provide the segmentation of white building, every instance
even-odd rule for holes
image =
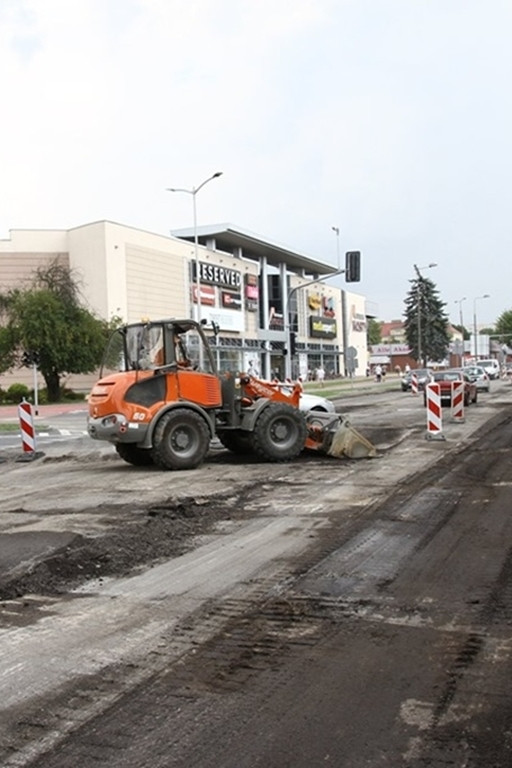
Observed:
[[[175,232],[169,237],[140,230],[109,221],[100,221],[65,230],[12,230],[9,239],[0,241],[0,290],[27,285],[36,269],[57,259],[71,269],[80,286],[84,304],[98,316],[107,319],[118,317],[127,322],[166,317],[195,317],[218,324],[219,332],[212,343],[220,369],[246,370],[250,362],[265,378],[303,375],[321,365],[334,376],[348,372],[358,375],[364,373],[367,360],[365,298],[324,282],[337,268],[229,225],[212,226]],[[349,357],[344,358],[344,349],[349,350]]]

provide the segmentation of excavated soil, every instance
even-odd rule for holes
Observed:
[[[10,600],[28,594],[53,595],[65,592],[92,578],[100,579],[112,576],[122,576],[165,559],[182,554],[189,549],[196,537],[211,532],[216,523],[221,520],[243,519],[243,510],[232,509],[222,501],[206,501],[188,497],[177,501],[171,499],[166,503],[148,507],[140,519],[99,536],[90,537],[77,535],[65,546],[33,565],[22,575],[5,574],[0,579],[0,600]]]

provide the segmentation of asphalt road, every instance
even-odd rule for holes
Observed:
[[[45,447],[55,442],[63,442],[86,435],[86,424],[87,410],[83,404],[65,404],[52,406],[40,406],[37,412],[33,414],[33,422],[36,434],[36,450],[44,451]],[[23,453],[20,424],[16,406],[2,406],[0,410],[0,458],[15,456]]]
[[[191,541],[182,553],[120,575],[90,579],[56,593],[27,594],[2,602],[0,658],[0,757],[2,766],[85,766],[235,768],[429,766],[504,768],[512,764],[510,669],[512,605],[510,540],[512,531],[510,462],[512,389],[502,384],[467,410],[465,423],[445,423],[444,441],[425,440],[425,412],[419,401],[397,392],[359,399],[340,406],[379,449],[379,458],[356,462],[306,457],[285,466],[245,463],[223,451],[213,451],[204,468],[181,474],[135,469],[79,439],[68,449],[55,442],[45,459],[26,465],[4,463],[0,477],[0,543],[10,536],[105,536],[113,527],[140,532],[148,525],[147,513],[193,497],[196,504],[220,509],[215,527]]]

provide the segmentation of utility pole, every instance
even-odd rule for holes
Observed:
[[[460,357],[460,367],[464,366],[463,365],[464,351],[464,332],[463,319],[462,306],[462,302],[466,300],[466,296],[461,299],[454,302],[459,304],[459,318],[461,330],[462,338],[462,351]]]
[[[338,271],[341,267],[340,260],[340,250],[339,237],[340,231],[339,227],[333,226],[332,225],[332,229],[335,233],[337,238],[337,246],[336,250],[337,256],[337,267]]]
[[[474,298],[473,303],[473,324],[474,338],[474,342],[475,364],[478,359],[478,330],[477,323],[476,304],[477,300],[489,298],[490,296],[489,294],[485,294]]]
[[[174,192],[184,192],[192,196],[193,204],[193,224],[194,240],[195,262],[196,301],[197,305],[196,310],[196,318],[199,323],[201,320],[201,305],[200,282],[200,274],[198,248],[198,235],[197,220],[196,197],[198,192],[210,181],[221,176],[223,172],[216,172],[196,187],[190,189],[182,188],[167,188],[167,191]]]

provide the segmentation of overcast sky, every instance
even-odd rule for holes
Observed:
[[[438,264],[423,273],[435,282],[450,318],[457,323],[461,306],[465,325],[471,328],[475,307],[479,324],[493,324],[503,311],[512,309],[511,251],[512,247],[512,1],[506,0],[0,0],[0,52],[2,107],[0,126],[0,238],[7,238],[10,229],[67,228],[105,219],[163,234],[193,225],[191,195],[166,192],[167,187],[193,188],[217,170],[224,173],[196,194],[198,225],[229,223],[325,262],[336,263],[338,249],[362,251],[362,282],[351,287],[377,304],[382,321],[402,317],[415,265]]]

